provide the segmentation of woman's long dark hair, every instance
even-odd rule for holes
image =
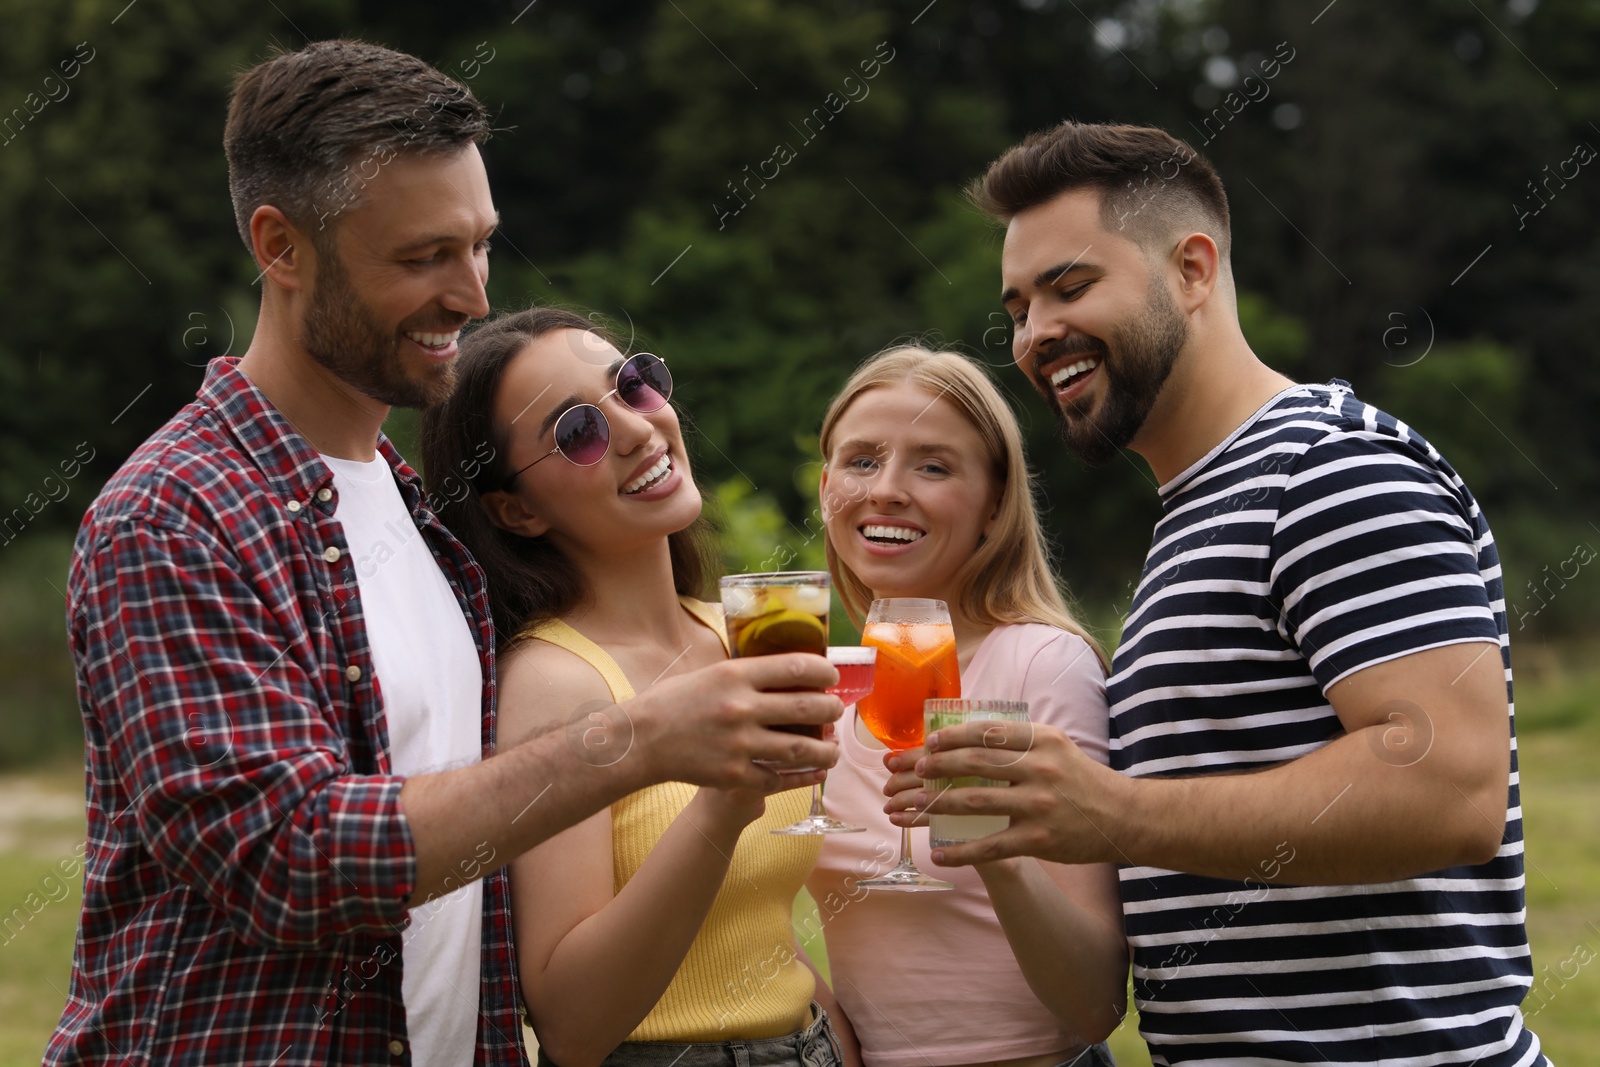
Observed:
[[[553,307],[537,307],[492,319],[463,337],[457,359],[457,381],[450,398],[423,413],[420,438],[424,482],[432,508],[485,571],[497,633],[512,640],[527,627],[562,616],[578,606],[589,594],[579,570],[545,537],[526,537],[502,529],[491,522],[480,495],[499,489],[510,475],[506,440],[493,428],[492,409],[507,365],[530,343],[553,330],[574,329],[589,332],[615,345],[617,341],[605,327],[575,311]],[[703,596],[710,571],[710,524],[702,517],[685,529],[668,535],[674,585],[681,595]]]

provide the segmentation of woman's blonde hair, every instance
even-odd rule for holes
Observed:
[[[891,347],[869,358],[853,374],[829,406],[821,426],[819,443],[825,465],[829,462],[837,422],[858,398],[874,388],[910,383],[936,397],[948,399],[978,433],[1000,491],[994,525],[956,576],[961,614],[982,625],[1037,623],[1054,626],[1084,638],[1105,668],[1107,658],[1097,639],[1072,615],[1049,561],[1032,493],[1032,480],[1024,453],[1021,432],[1013,412],[982,368],[961,354],[910,344]],[[825,532],[824,542],[828,567],[847,613],[859,627],[873,593],[842,561]]]

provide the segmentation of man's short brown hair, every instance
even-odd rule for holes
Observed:
[[[1169,249],[1165,244],[1178,233],[1206,232],[1217,244],[1221,260],[1227,261],[1231,244],[1229,207],[1222,182],[1209,162],[1186,143],[1155,127],[1081,123],[1069,120],[1049,129],[1036,132],[998,158],[969,189],[970,198],[985,213],[1005,223],[1024,211],[1082,187],[1099,190],[1102,225],[1111,232],[1122,232],[1147,250],[1164,256]]]
[[[273,204],[318,244],[325,243],[339,214],[355,204],[381,167],[400,153],[446,154],[486,140],[490,132],[486,110],[467,87],[411,55],[357,40],[317,41],[298,51],[279,54],[238,76],[231,96],[225,135],[230,190],[240,236],[254,253],[248,223],[257,206]]]

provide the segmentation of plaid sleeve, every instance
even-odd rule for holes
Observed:
[[[222,912],[244,941],[273,948],[306,949],[358,931],[390,933],[406,921],[405,899],[414,887],[414,846],[399,803],[401,777],[351,774],[346,744],[336,725],[343,709],[321,707],[313,633],[324,621],[301,619],[291,590],[280,596],[244,581],[229,555],[193,535],[175,532],[142,520],[116,521],[87,564],[92,595],[79,604],[85,655],[79,667],[145,846],[167,872]]]

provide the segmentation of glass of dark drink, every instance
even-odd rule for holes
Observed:
[[[831,584],[827,571],[800,571],[729,575],[719,580],[731,654],[735,657],[801,652],[826,655]]]
[[[826,571],[799,571],[729,575],[719,581],[730,653],[734,658],[799,652],[827,655],[831,579]],[[770,728],[823,740],[832,738],[833,724],[776,724]]]

